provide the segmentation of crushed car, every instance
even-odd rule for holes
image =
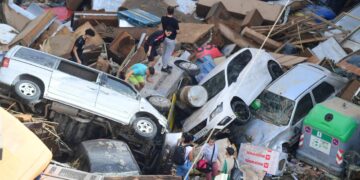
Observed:
[[[199,84],[207,90],[208,94],[208,101],[201,108],[197,110],[187,118],[185,120],[183,127],[184,132],[188,132],[193,135],[196,141],[203,137],[212,129],[221,130],[225,128],[234,121],[239,125],[244,124],[250,119],[250,111],[248,107],[263,90],[267,85],[278,77],[283,73],[281,67],[275,59],[269,54],[262,50],[251,48],[243,48],[229,57],[223,62],[215,67]],[[257,53],[259,53],[258,58],[255,59]]]
[[[259,96],[255,101],[253,106],[252,119],[246,124],[240,128],[233,130],[237,144],[244,143],[250,143],[261,146],[284,152],[290,152],[291,148],[297,143],[299,139],[304,118],[314,106],[315,104],[320,103],[329,98],[333,97],[345,86],[347,79],[337,75],[318,65],[307,63],[303,63],[296,66],[284,74],[267,87]]]

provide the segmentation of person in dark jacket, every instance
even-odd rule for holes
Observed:
[[[73,47],[71,55],[72,55],[72,61],[76,62],[80,64],[86,64],[82,56],[83,52],[83,47],[88,39],[95,36],[95,32],[91,29],[86,29],[85,34],[77,38],[75,42],[74,47]]]
[[[171,35],[173,30],[172,29],[174,28],[170,27],[168,27],[164,30],[162,30],[156,31],[149,36],[146,40],[144,44],[144,49],[147,55],[149,63],[149,66],[154,66],[156,62],[154,60],[157,55],[157,49],[160,45],[165,39],[167,37]]]
[[[172,27],[173,29],[172,34],[168,37],[166,37],[164,41],[164,45],[162,59],[162,67],[161,71],[169,73],[171,73],[171,69],[172,67],[168,65],[169,61],[174,50],[175,49],[176,41],[175,41],[177,33],[179,33],[179,26],[178,21],[174,16],[174,10],[175,8],[171,6],[168,6],[167,10],[167,14],[161,18],[161,21],[163,29],[165,29],[168,27]]]

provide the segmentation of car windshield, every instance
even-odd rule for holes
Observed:
[[[294,101],[293,101],[281,96],[265,90],[258,98],[260,101],[261,105],[259,109],[255,112],[255,116],[262,120],[275,125],[281,126],[285,126],[288,124],[292,114],[292,112],[294,108]]]
[[[224,71],[221,71],[213,77],[204,83],[202,86],[207,90],[208,94],[208,100],[209,100],[213,97],[217,95],[218,93],[224,89],[225,85],[225,75]]]

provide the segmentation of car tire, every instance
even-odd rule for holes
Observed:
[[[137,118],[136,118],[132,125],[133,128],[135,132],[135,134],[141,138],[148,140],[151,140],[156,136],[157,132],[157,126],[155,122],[151,119],[147,117],[139,117]]]
[[[152,106],[153,105],[158,111],[162,112],[166,112],[170,109],[171,105],[171,101],[168,99],[162,96],[150,96],[148,99],[148,100]]]
[[[188,73],[189,75],[194,76],[198,75],[200,73],[200,69],[199,66],[191,62],[185,61],[181,61],[183,62],[178,63],[178,67]]]
[[[268,64],[268,69],[270,74],[272,78],[272,80],[274,80],[281,76],[284,73],[281,67],[276,62],[272,61],[271,60]]]
[[[14,90],[15,93],[18,98],[20,98],[20,101],[27,103],[31,103],[35,102],[39,100],[42,93],[40,88],[38,84],[35,82],[31,80],[19,80],[19,81],[15,83]]]
[[[247,123],[250,119],[250,112],[249,108],[244,102],[240,100],[236,100],[231,103],[231,107],[233,111],[236,116],[235,123],[238,125],[242,125]]]

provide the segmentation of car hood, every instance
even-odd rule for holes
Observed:
[[[205,105],[191,114],[185,121],[183,125],[183,130],[186,132],[190,131],[193,128],[204,120],[208,118],[213,110],[222,102],[225,100],[223,99],[228,97],[224,97],[222,94],[224,90],[223,91],[219,93],[215,96],[209,101],[205,103]]]
[[[243,131],[242,130],[243,133],[241,139],[242,142],[250,142],[255,145],[259,145],[267,147],[271,141],[275,138],[286,129],[286,126],[277,126],[273,124],[268,123],[259,119],[254,119],[249,121],[246,125],[242,127]]]

